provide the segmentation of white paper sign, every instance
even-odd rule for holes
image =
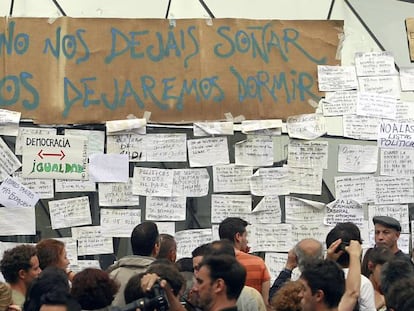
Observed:
[[[246,215],[250,214],[252,205],[252,199],[251,195],[222,195],[213,194],[211,197],[211,223],[218,223],[222,222],[225,218],[230,217],[235,217],[246,218]]]
[[[131,119],[107,121],[106,124],[107,133],[111,135],[114,134],[125,131],[129,131],[134,132],[140,134],[145,134],[146,132],[146,128],[147,120],[144,118],[134,118],[132,119]]]
[[[350,176],[335,176],[335,188],[336,198],[341,199],[345,199],[354,200],[360,203],[373,202],[375,198],[375,181],[373,175],[354,175]]]
[[[311,237],[319,241],[323,244],[325,244],[326,236],[328,232],[332,229],[332,227],[324,225],[321,219],[320,223],[308,223],[292,224],[292,233],[293,245],[304,239]]]
[[[375,52],[359,52],[355,53],[355,63],[356,71],[358,76],[374,76],[393,75],[397,75],[398,73],[395,68],[394,59],[390,51],[377,51]]]
[[[23,154],[23,165],[22,169],[23,177],[28,178],[68,179],[88,180],[88,142],[84,137],[56,135],[31,135],[24,137]]]
[[[146,161],[155,162],[187,162],[186,134],[174,133],[170,134],[150,134],[145,136],[145,146],[147,158]]]
[[[273,136],[277,136],[281,135],[282,131],[282,120],[280,119],[269,119],[267,120],[248,120],[242,121],[241,128],[241,132],[245,134],[264,135]]]
[[[293,167],[289,167],[290,193],[296,193],[311,194],[320,195],[322,190],[322,182],[323,172],[322,168],[318,167],[313,168]]]
[[[373,76],[371,77],[358,77],[359,87],[359,91],[366,93],[375,93],[385,95],[389,95],[395,98],[399,99],[401,95],[399,76]]]
[[[132,178],[129,178],[127,183],[99,183],[99,206],[135,206],[139,205],[139,195],[133,195],[132,190],[133,183]]]
[[[129,165],[128,156],[123,154],[94,154],[90,156],[89,170],[90,178],[94,182],[128,182],[129,170]]]
[[[303,114],[301,115],[291,116],[287,118],[287,130],[290,137],[293,138],[303,139],[310,140],[315,139],[326,134],[326,128],[324,116],[321,114]]]
[[[118,154],[127,154],[130,162],[139,162],[146,161],[145,135],[135,134],[125,134],[123,135],[115,135],[107,136],[107,154],[113,153]]]
[[[105,237],[103,234],[103,229],[99,226],[85,226],[87,227],[72,228],[72,237],[78,241],[78,256],[91,255],[106,254],[110,254],[114,252],[113,247],[113,237]]]
[[[402,91],[413,91],[414,89],[414,67],[400,67],[400,79],[401,87]]]
[[[357,115],[367,116],[377,118],[396,119],[396,110],[397,100],[395,97],[388,95],[372,93],[366,93],[358,92],[357,107]]]
[[[72,260],[71,262],[70,260],[71,264],[69,265],[69,269],[75,273],[78,273],[82,271],[87,268],[90,268],[101,269],[100,265],[99,260],[77,260],[77,262],[76,264],[72,264]]]
[[[0,221],[1,235],[5,236],[20,235],[36,235],[36,223],[35,208],[18,208],[0,207]]]
[[[88,143],[88,157],[93,154],[97,153],[102,154],[104,153],[105,135],[105,131],[91,130],[69,129],[65,129],[65,135],[68,136],[79,136],[84,137],[87,139]]]
[[[237,166],[233,164],[228,164],[230,165],[213,166],[213,186],[214,192],[225,192],[246,191],[250,191],[250,179],[253,174],[253,168],[245,166]]]
[[[209,189],[209,182],[210,178],[207,169],[203,168],[198,169],[173,169],[173,185],[172,196],[195,197],[207,196]]]
[[[130,238],[133,230],[137,225],[141,223],[141,209],[116,209],[100,208],[100,222],[102,231],[102,235],[106,237],[125,237]]]
[[[327,204],[327,208],[326,215],[324,219],[324,223],[330,226],[334,226],[339,223],[349,222],[353,223],[359,227],[363,227],[364,215],[362,205],[357,202],[353,200],[338,199],[334,201]]]
[[[382,148],[399,148],[414,149],[414,123],[403,123],[395,122],[387,120],[383,120],[380,125],[378,129],[378,146]]]
[[[27,208],[34,207],[39,199],[38,195],[23,185],[16,180],[8,176],[0,185],[0,204],[7,207],[20,207]]]
[[[88,196],[83,196],[85,197],[80,197],[53,201],[49,201],[49,206],[52,229],[56,229],[92,224],[90,206]]]
[[[411,177],[382,177],[375,177],[376,189],[376,193],[375,204],[394,204],[409,203],[414,202],[414,179]]]
[[[320,91],[326,91],[349,90],[356,89],[358,84],[357,81],[355,67],[353,66],[335,66],[317,65],[318,73],[318,83]]]
[[[396,176],[414,176],[414,150],[400,149],[381,149],[381,168],[380,173],[381,175]]]
[[[176,232],[175,239],[177,243],[177,258],[190,257],[193,250],[202,244],[212,242],[212,229],[194,229],[192,230],[187,230]]]
[[[141,167],[135,167],[134,170],[133,182],[132,193],[136,195],[152,196],[156,196],[171,197],[173,189],[173,181],[174,171],[166,169],[147,168]]]
[[[254,167],[259,166],[268,166],[273,165],[273,139],[269,136],[256,136],[247,136],[246,140],[235,143],[235,164],[242,166],[250,166]]]
[[[181,221],[186,219],[186,197],[159,197],[151,196],[146,198],[146,220],[171,221]]]
[[[252,250],[256,252],[262,251],[267,252],[267,251],[280,252],[287,252],[291,249],[293,245],[292,240],[292,228],[290,224],[276,224],[274,225],[259,225],[261,226],[254,225],[252,229],[252,234],[250,237]]]
[[[227,137],[208,137],[210,138],[193,139],[187,141],[188,147],[188,152],[190,167],[197,167],[217,165],[224,164],[229,164],[229,154],[228,150]]]
[[[378,134],[378,128],[380,119],[376,118],[354,115],[343,115],[343,131],[344,137],[346,137],[363,140],[377,140]]]
[[[414,123],[414,102],[406,101],[400,101],[397,103],[396,110],[396,121],[400,122],[401,123]]]
[[[175,222],[155,222],[157,226],[158,230],[160,234],[163,233],[169,234],[173,236],[175,236]]]
[[[285,213],[286,223],[293,223],[297,224],[302,223],[320,223],[325,215],[325,208],[321,208],[320,204],[319,202],[315,202],[303,200],[290,196],[285,196]]]
[[[326,169],[328,160],[328,141],[308,141],[290,140],[288,147],[288,161],[289,167],[303,167],[312,168],[317,167]]]
[[[17,136],[19,131],[19,125],[21,114],[20,112],[13,111],[2,109],[0,109],[0,135],[11,136]]]
[[[22,175],[21,171],[17,172],[13,172],[13,178],[20,182],[23,185],[38,195],[40,199],[49,199],[54,198],[54,195],[53,180],[49,179],[41,179],[23,178]]]
[[[328,92],[325,94],[325,98],[322,102],[323,108],[323,112],[324,116],[335,116],[351,114],[356,114],[357,96],[357,91],[338,91],[336,92]]]
[[[95,192],[96,190],[96,183],[90,180],[75,180],[61,179],[57,179],[56,181],[55,179],[55,184],[56,192]]]
[[[21,164],[17,157],[16,157],[1,137],[0,140],[0,181],[3,181],[7,176],[12,174],[14,172],[19,168],[21,167]]]
[[[338,172],[368,173],[372,173],[376,172],[377,168],[378,158],[378,147],[370,145],[360,145],[340,144],[338,154]]]
[[[249,220],[250,224],[271,224],[282,223],[281,219],[282,215],[280,205],[279,196],[264,196],[260,202],[256,206],[250,215]]]
[[[23,146],[24,142],[24,137],[27,136],[40,135],[42,136],[55,135],[57,134],[57,129],[55,128],[42,128],[24,127],[20,127],[18,136],[16,137],[15,154],[18,155],[22,155]]]
[[[275,195],[284,195],[289,194],[290,184],[290,176],[288,168],[284,167],[273,167],[271,168],[260,168],[255,172],[250,181],[251,193],[256,196]]]
[[[234,135],[233,122],[195,122],[193,125],[193,131],[194,137],[208,136],[215,135]]]

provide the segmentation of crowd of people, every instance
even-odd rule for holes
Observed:
[[[20,245],[5,251],[0,264],[1,271],[6,282],[0,284],[0,310],[49,311],[107,310],[118,311],[134,310],[209,311],[323,311],[327,310],[350,311],[356,310],[367,311],[385,310],[394,311],[405,311],[414,310],[414,266],[410,257],[397,247],[402,225],[395,219],[387,216],[377,216],[372,219],[375,226],[375,247],[368,249],[362,259],[362,241],[359,229],[354,223],[338,223],[326,236],[326,245],[312,238],[302,239],[289,251],[285,266],[271,285],[269,272],[262,258],[249,253],[246,221],[237,217],[226,218],[219,225],[219,240],[201,245],[193,250],[192,257],[177,259],[177,244],[173,236],[159,233],[155,223],[148,221],[137,225],[131,234],[132,255],[122,257],[106,270],[87,268],[76,274],[70,271],[64,243],[53,239],[45,239],[34,245]]]

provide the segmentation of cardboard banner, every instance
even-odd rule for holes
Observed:
[[[414,18],[408,18],[405,20],[407,35],[408,43],[410,59],[411,62],[414,62]]]
[[[287,118],[292,115],[315,112],[308,100],[318,101],[320,97],[316,81],[317,65],[335,65],[339,36],[342,32],[343,21],[291,21],[269,20],[215,19],[211,26],[201,19],[177,20],[173,27],[168,20],[132,19],[75,19],[64,17],[52,21],[45,18],[2,18],[0,26],[0,108],[22,112],[22,118],[30,118],[39,123],[52,124],[93,123],[126,118],[130,113],[140,118],[146,110],[151,112],[151,122],[191,122],[201,120],[221,120],[228,111],[234,116],[243,115],[249,119]]]

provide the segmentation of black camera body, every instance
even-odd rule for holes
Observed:
[[[138,307],[142,311],[155,311],[153,310],[162,311],[169,311],[169,306],[165,291],[160,285],[159,282],[156,282],[151,289],[152,294],[152,298],[143,297],[128,304],[123,307],[112,307],[110,311],[135,311]]]
[[[338,246],[335,251],[335,253],[339,253],[337,252],[342,251],[346,252],[346,247],[350,245],[350,242],[341,242]]]

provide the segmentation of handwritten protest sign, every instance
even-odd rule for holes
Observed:
[[[0,185],[0,203],[5,206],[10,207],[34,207],[38,200],[39,200],[39,196],[35,193],[20,183],[16,180],[8,176]]]
[[[223,165],[213,166],[213,184],[214,192],[223,192],[246,191],[250,191],[250,179],[253,174],[253,168],[244,166],[237,166],[233,164]]]
[[[362,228],[363,224],[364,216],[362,205],[357,202],[353,200],[343,199],[338,199],[334,201],[327,204],[327,208],[326,215],[323,222],[327,225],[334,226],[338,223],[351,222]]]
[[[0,36],[6,38],[2,54],[6,63],[0,72],[0,78],[13,84],[14,94],[2,99],[0,104],[22,112],[22,118],[34,119],[39,123],[92,123],[122,119],[129,114],[140,115],[145,111],[151,111],[151,120],[155,122],[170,121],[178,122],[223,119],[223,112],[229,112],[235,115],[243,114],[247,119],[272,118],[285,118],[290,115],[313,112],[313,107],[307,104],[309,99],[317,100],[320,96],[316,81],[316,65],[335,65],[339,63],[335,58],[339,41],[338,34],[342,33],[343,21],[299,21],[216,19],[211,25],[207,25],[204,19],[177,20],[175,27],[170,27],[169,21],[161,19],[58,18],[51,22],[45,18],[9,18],[1,18]]]
[[[103,235],[103,230],[101,226],[85,226],[87,227],[72,228],[72,236],[77,240],[78,244],[78,255],[81,256],[86,255],[109,254],[113,253],[113,241],[112,237],[108,237]]]
[[[191,230],[187,230],[181,231],[176,232],[175,238],[177,243],[179,246],[177,250],[177,258],[186,257],[191,257],[191,253],[194,249],[202,244],[207,243],[212,241],[212,229],[195,229]]]
[[[57,200],[49,202],[50,218],[51,219],[52,229],[57,229],[75,226],[87,225],[92,223],[90,207],[89,202],[89,198],[86,196],[80,197],[67,199]]]
[[[19,171],[12,174],[13,178],[32,191],[38,195],[40,199],[52,199],[54,196],[53,180],[49,179],[38,179],[26,178],[22,178],[22,173],[23,172]]]
[[[130,237],[134,227],[141,223],[141,209],[114,209],[102,208],[100,211],[100,222],[102,231],[102,235],[108,237]]]
[[[147,197],[146,204],[146,220],[171,221],[180,221],[185,220],[186,216],[186,197],[157,197],[151,196]]]
[[[4,180],[6,177],[16,171],[21,165],[20,161],[18,159],[13,153],[1,137],[0,140],[0,181]]]
[[[187,141],[188,147],[188,155],[189,159],[190,167],[196,167],[216,165],[223,164],[229,164],[229,153],[228,148],[227,137],[210,137],[206,138],[192,139]]]
[[[172,196],[198,197],[205,196],[208,194],[209,188],[209,182],[210,178],[207,169],[203,168],[197,169],[173,169],[173,183]]]
[[[399,148],[414,149],[414,123],[395,122],[387,120],[383,120],[380,124],[378,128],[378,146],[382,148]]]
[[[73,179],[88,180],[88,142],[85,137],[54,135],[28,135],[24,137],[23,154],[23,159],[22,176],[28,178]]]
[[[245,218],[251,211],[252,199],[251,195],[221,195],[213,194],[211,197],[211,223],[219,223],[228,217],[238,217]]]
[[[132,178],[129,178],[128,183],[99,183],[99,206],[130,206],[139,205],[139,195],[132,195]]]

